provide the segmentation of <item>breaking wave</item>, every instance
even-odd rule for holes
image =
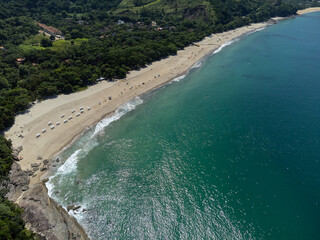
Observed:
[[[135,109],[137,105],[139,105],[143,103],[143,101],[141,98],[137,97],[135,97],[135,98],[119,107],[113,115],[104,119],[97,124],[95,128],[94,132],[90,138],[92,138],[97,135],[97,134],[111,123],[119,119],[127,113]]]
[[[249,34],[253,34],[253,33],[261,31],[265,29],[267,27],[263,27],[258,29],[257,29],[249,33]]]
[[[237,37],[236,39],[229,41],[223,44],[211,54],[213,55],[220,52],[223,48],[232,44],[233,43],[238,41],[239,40]]]
[[[194,69],[199,68],[202,64],[202,62],[200,61],[196,62],[190,69]]]
[[[67,176],[73,173],[77,170],[77,164],[80,158],[84,157],[98,144],[97,140],[91,139],[95,136],[102,130],[106,127],[111,123],[119,119],[127,113],[131,111],[137,107],[135,106],[142,104],[143,100],[136,96],[135,98],[126,103],[119,107],[113,115],[104,119],[97,124],[96,125],[93,134],[88,136],[89,137],[83,136],[78,142],[77,150],[61,165],[53,175],[49,177],[49,181],[46,184],[48,191],[50,197],[53,197],[53,190],[55,185],[52,180],[58,177],[58,180],[61,181]]]
[[[172,82],[178,82],[186,77],[186,75],[180,75],[182,76],[177,77],[172,80]]]

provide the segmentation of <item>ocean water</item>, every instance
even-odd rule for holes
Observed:
[[[186,75],[160,88],[133,100],[119,108],[116,114],[94,126],[59,156],[65,162],[54,171],[47,185],[51,196],[65,207],[72,203],[82,207],[75,212],[71,212],[85,228],[92,239],[320,239],[320,36],[320,12],[288,19],[260,31],[241,38],[212,55]]]

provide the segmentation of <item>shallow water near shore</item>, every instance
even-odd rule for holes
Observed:
[[[82,207],[76,212],[71,212],[85,228],[91,239],[320,239],[320,103],[320,13],[316,12],[286,20],[243,38],[213,55],[186,76],[133,100],[119,108],[116,114],[95,125],[60,155],[64,163],[52,176],[47,184],[50,195],[65,207],[71,204]]]

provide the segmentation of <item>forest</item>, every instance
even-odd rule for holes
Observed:
[[[1,132],[12,125],[16,114],[24,112],[30,105],[34,101],[83,90],[87,87],[96,83],[101,76],[110,82],[125,77],[129,70],[142,68],[154,61],[176,54],[177,50],[181,49],[213,33],[221,32],[257,22],[265,21],[276,16],[286,17],[295,14],[298,8],[316,5],[313,1],[285,0],[135,0],[50,0],[0,0],[0,128]],[[6,192],[5,187],[1,189],[0,200],[0,239],[31,239],[35,236],[24,228],[24,221],[20,218],[22,209],[5,199]],[[5,185],[10,168],[13,161],[11,143],[0,134],[0,173],[1,185]],[[41,24],[53,27],[58,30],[48,34]]]

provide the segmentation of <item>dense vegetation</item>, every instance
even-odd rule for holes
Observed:
[[[189,44],[215,32],[220,32],[256,22],[263,21],[275,16],[288,16],[294,14],[297,8],[288,3],[296,4],[299,0],[284,1],[278,0],[110,0],[106,1],[98,0],[0,0],[0,132],[12,125],[16,113],[24,111],[32,101],[63,93],[69,93],[81,90],[90,85],[95,83],[100,76],[112,81],[118,78],[124,78],[129,70],[140,68],[151,62],[176,53],[178,49],[182,49]],[[29,232],[24,230],[23,221],[19,218],[21,211],[18,207],[7,201],[1,192],[0,199],[0,239],[28,239]],[[0,176],[3,180],[7,175],[13,160],[11,156],[11,144],[0,134]],[[64,39],[56,40],[54,36],[48,36],[43,33],[39,33],[40,28],[36,22],[56,27],[63,33]]]
[[[21,218],[22,210],[15,204],[6,199],[5,196],[7,192],[6,188],[3,188],[3,186],[0,186],[0,239],[6,239],[10,240],[12,239],[23,240],[34,239],[34,234],[27,230],[24,225],[25,225],[24,221]],[[0,134],[0,185],[5,184],[11,165],[13,161],[13,158],[11,154],[12,150],[11,149],[11,143],[7,140]]]

